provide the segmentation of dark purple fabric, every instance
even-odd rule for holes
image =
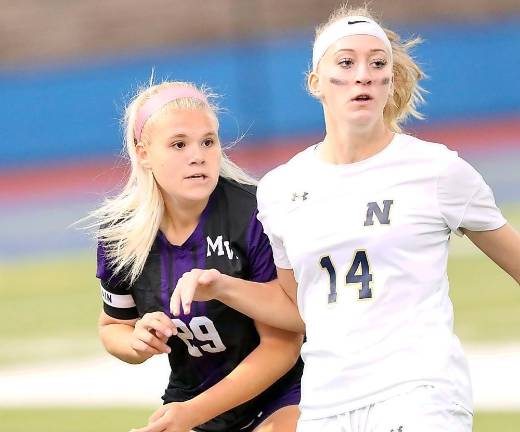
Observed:
[[[159,240],[159,246],[160,256],[161,266],[160,264],[161,274],[160,284],[161,290],[161,297],[163,308],[163,312],[167,315],[171,317],[171,314],[169,308],[169,303],[170,299],[169,292],[169,263],[170,259],[169,254],[167,240],[160,231]]]
[[[102,280],[107,280],[109,279],[111,275],[109,271],[105,254],[103,247],[99,244],[98,243],[97,250],[97,266],[96,277]]]
[[[122,275],[119,273],[114,276],[110,263],[106,257],[105,250],[101,243],[98,243],[97,250],[97,264],[96,277],[105,282],[109,282],[113,285],[118,285],[122,286]]]
[[[274,397],[267,400],[263,407],[260,407],[260,411],[259,415],[252,424],[246,431],[251,431],[257,427],[271,415],[280,409],[287,406],[299,404],[301,396],[301,386],[299,381],[290,387],[281,390],[278,395],[273,395]]]
[[[206,252],[205,248],[200,247],[196,249],[195,248],[194,253],[195,267],[199,269],[205,269],[206,267],[206,262],[205,264],[206,256]],[[193,302],[197,304],[198,310],[199,315],[206,315],[206,302]]]
[[[276,270],[273,259],[272,250],[268,239],[264,232],[262,224],[257,218],[257,211],[255,211],[252,216],[251,220],[248,227],[247,238],[248,252],[248,259],[250,263],[251,272],[251,276],[249,280],[257,282],[265,282],[273,280],[276,275]]]
[[[203,226],[205,225],[209,210],[213,203],[212,195],[201,215],[198,223],[195,229],[182,245],[172,245],[161,231],[158,232],[158,240],[160,245],[161,261],[161,297],[163,305],[163,310],[168,316],[173,317],[170,311],[170,282],[171,284],[171,291],[173,292],[180,278],[187,272],[195,268],[204,268],[204,249],[199,246],[203,244]],[[171,268],[172,274],[168,274],[167,268]],[[198,256],[193,255],[195,250]]]
[[[193,234],[192,242],[190,244],[192,264],[190,270],[194,268],[201,269],[206,269],[206,250],[204,246],[206,243],[204,236],[203,227],[205,226],[208,215],[215,203],[215,194],[212,194],[206,207],[200,217],[200,219],[196,229]],[[202,316],[206,314],[206,302],[194,302],[192,307],[194,308],[198,315]]]

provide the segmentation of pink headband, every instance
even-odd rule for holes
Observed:
[[[205,96],[196,89],[192,87],[177,86],[175,87],[166,87],[148,99],[139,110],[136,119],[134,129],[134,136],[137,142],[139,142],[141,137],[141,133],[145,123],[154,113],[171,101],[182,98],[192,98],[197,99],[207,104],[209,104]]]

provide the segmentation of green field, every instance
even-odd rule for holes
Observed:
[[[31,431],[52,432],[125,432],[133,428],[144,426],[154,409],[132,408],[81,409],[64,408],[36,409],[27,409],[0,409],[0,430],[7,432],[27,432]]]
[[[101,353],[102,349],[97,339],[96,323],[101,304],[98,283],[95,277],[95,254],[83,252],[57,258],[48,257],[44,260],[12,262],[0,264],[0,367],[69,358],[77,358]],[[449,266],[451,296],[454,304],[456,332],[465,344],[520,342],[520,290],[517,284],[466,240],[454,238]],[[143,425],[152,409],[64,409],[0,409],[0,430],[8,432],[35,430],[58,432],[123,431]],[[514,413],[478,413],[475,420],[475,432],[500,431],[520,431],[520,412]],[[520,209],[516,207],[505,211],[506,215],[516,228],[520,228]]]
[[[18,409],[0,410],[0,420],[1,430],[7,432],[26,432],[31,431],[54,432],[124,432],[136,427],[144,426],[147,419],[153,410],[137,408],[133,409],[68,409],[51,408],[51,409]],[[477,413],[474,420],[474,432],[518,432],[520,423],[520,413],[494,413],[489,412],[485,413]]]
[[[57,258],[49,257],[43,260],[15,262],[0,264],[0,338],[4,343],[0,345],[0,365],[30,361],[82,356],[102,351],[97,338],[96,323],[101,304],[97,280],[95,276],[95,254],[83,252]],[[455,310],[455,330],[464,343],[483,343],[520,342],[520,290],[517,284],[471,244],[468,240],[453,236],[452,253],[449,263],[451,294]],[[520,228],[520,208],[513,207],[505,210],[505,214],[515,227]]]
[[[466,237],[462,238],[452,235],[451,252],[448,267],[448,272],[450,283],[450,296],[454,305],[455,323],[455,331],[464,343],[502,343],[509,342],[520,344],[520,288],[516,282],[493,262],[475,247]],[[516,229],[520,231],[520,207],[510,207],[504,211],[505,216]]]
[[[72,357],[88,355],[102,349],[97,339],[96,324],[100,306],[99,285],[95,278],[95,255],[91,256],[85,253],[78,253],[71,256],[56,258],[48,257],[42,260],[10,263],[0,266],[1,281],[0,290],[1,297],[0,308],[0,338],[3,342],[0,346],[0,367],[7,364],[51,360],[65,356]]]
[[[102,351],[96,333],[96,323],[100,308],[98,283],[94,276],[93,258],[82,254],[56,260],[49,259],[40,263],[23,262],[0,267],[0,274],[7,287],[18,287],[18,289],[1,288],[0,321],[0,337],[4,343],[0,345],[0,366],[15,362],[19,364],[26,361],[50,360],[64,356],[75,357]],[[456,254],[450,259],[449,272],[451,287],[451,297],[454,303],[456,332],[465,343],[497,343],[509,341],[520,342],[520,290],[517,284],[486,257],[479,253]]]

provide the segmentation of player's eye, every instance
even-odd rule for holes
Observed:
[[[371,62],[371,65],[377,69],[381,69],[383,68],[388,64],[387,60],[383,59],[376,59]]]
[[[214,145],[215,141],[213,138],[209,138],[202,141],[202,146],[205,147],[212,147],[210,146]]]
[[[344,58],[338,61],[338,65],[339,65],[344,68],[350,68],[353,64],[354,63],[352,59],[348,58]]]
[[[183,141],[176,141],[171,144],[171,148],[172,147],[176,149],[183,149],[186,145],[187,144]]]

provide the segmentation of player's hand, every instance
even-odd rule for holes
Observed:
[[[172,336],[177,334],[177,329],[170,318],[164,312],[155,312],[146,314],[139,320],[135,324],[130,343],[132,348],[139,354],[150,357],[150,356],[165,353],[169,353],[171,350],[167,343],[168,339]]]
[[[193,422],[193,418],[190,414],[192,410],[189,410],[185,403],[181,402],[175,402],[164,405],[154,412],[149,419],[148,425],[142,428],[137,429],[133,429],[129,432],[191,432],[193,427],[196,426]]]
[[[185,314],[189,314],[191,307],[192,301],[206,301],[214,299],[220,286],[222,279],[222,274],[216,269],[205,270],[197,269],[193,269],[182,276],[177,283],[170,301],[170,310],[175,317],[181,314],[181,308]]]

